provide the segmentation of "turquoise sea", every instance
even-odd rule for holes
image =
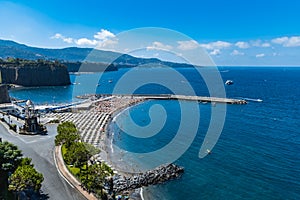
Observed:
[[[229,79],[234,81],[233,85],[225,86],[227,96],[235,98],[245,98],[249,100],[247,105],[228,105],[224,127],[221,135],[211,154],[201,159],[197,156],[210,122],[211,112],[215,105],[199,103],[200,117],[199,129],[195,138],[189,148],[175,163],[185,168],[185,172],[181,178],[161,185],[151,186],[144,189],[145,194],[152,199],[237,199],[300,199],[300,86],[300,68],[296,67],[218,67],[224,82]],[[151,121],[148,112],[151,106],[159,104],[164,107],[168,117],[164,126],[157,135],[142,140],[133,137],[121,130],[117,124],[112,124],[115,145],[126,151],[143,153],[150,152],[163,147],[175,137],[180,121],[180,110],[178,101],[148,101],[129,108],[130,115],[120,113],[118,117],[124,127],[128,126],[127,120],[130,116],[139,126],[147,126]],[[76,100],[75,96],[90,93],[112,93],[119,79],[127,73],[129,69],[122,69],[116,72],[107,72],[103,74],[91,74],[71,75],[72,82],[77,84],[65,87],[48,87],[14,90],[9,93],[14,97],[24,99],[30,98],[37,104],[70,102]],[[189,81],[197,95],[206,96],[208,91],[204,82],[193,69],[182,68],[177,70]],[[135,90],[135,93],[158,94],[170,93],[170,89],[154,84],[149,84]],[[179,85],[178,80],[174,80],[170,77],[165,77],[166,81]],[[157,69],[145,69],[150,76],[154,70],[160,70],[163,74],[164,68]],[[180,84],[184,84],[184,80],[180,80]],[[186,94],[184,90],[180,90],[182,94]],[[255,101],[258,99],[264,100],[261,102]],[[159,113],[153,115],[159,117]],[[139,162],[138,156],[135,162]],[[97,79],[102,76],[100,81]]]

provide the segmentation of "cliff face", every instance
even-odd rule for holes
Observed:
[[[47,62],[40,62],[42,63],[34,62],[30,63],[22,63],[24,64],[8,63],[0,64],[0,68],[2,77],[2,83],[11,84],[15,84],[25,86],[61,86],[70,84],[70,79],[66,66],[57,63]]]
[[[8,103],[10,102],[10,98],[8,93],[8,89],[6,85],[0,85],[0,103]]]

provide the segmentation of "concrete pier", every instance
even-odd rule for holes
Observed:
[[[247,104],[247,101],[239,99],[224,98],[214,97],[196,96],[178,95],[121,95],[119,96],[124,96],[141,97],[146,99],[150,99],[167,100],[184,100],[191,101],[208,102],[222,103],[233,104]]]

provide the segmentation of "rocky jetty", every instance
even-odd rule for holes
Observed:
[[[0,60],[0,68],[1,74],[0,72],[2,83],[9,84],[14,84],[24,86],[62,86],[70,84],[70,78],[67,69],[67,67],[58,62],[56,62],[41,60],[34,61],[17,59],[9,59],[5,61]]]
[[[126,190],[132,190],[145,186],[158,184],[163,183],[170,180],[175,179],[179,177],[183,174],[184,170],[183,168],[178,166],[174,164],[166,164],[168,165],[163,165],[158,167],[153,170],[147,171],[147,172],[132,176],[133,177],[127,177],[118,175],[114,176],[113,181],[113,190],[114,194],[116,194]]]
[[[10,102],[10,98],[8,93],[8,89],[6,85],[0,85],[0,103],[8,103]]]

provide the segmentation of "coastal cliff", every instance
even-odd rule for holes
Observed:
[[[0,85],[0,103],[8,103],[10,102],[10,98],[8,93],[8,89],[6,85]]]
[[[0,72],[2,83],[9,84],[13,84],[25,86],[62,86],[70,84],[70,78],[67,69],[67,67],[63,65],[58,62],[54,62],[41,60],[33,61],[17,59],[13,59],[5,61],[0,60],[0,68],[1,74]]]

